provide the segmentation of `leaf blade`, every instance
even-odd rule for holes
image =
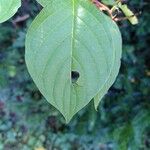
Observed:
[[[112,85],[114,83],[117,76],[118,75],[121,63],[120,60],[121,60],[122,50],[122,41],[120,32],[116,24],[114,22],[114,24],[110,29],[110,33],[114,36],[112,37],[110,35],[111,40],[112,39],[112,46],[115,52],[114,59],[112,64],[112,68],[108,77],[108,78],[105,83],[101,90],[100,90],[94,98],[94,104],[96,111],[97,109],[97,108],[100,102],[103,97],[107,92],[108,90]],[[116,39],[114,38],[113,37],[118,37]]]
[[[63,115],[68,123],[75,113],[76,113],[91,101],[91,100],[99,91],[108,77],[111,70],[111,65],[113,61],[112,55],[114,55],[114,51],[111,48],[111,41],[108,37],[110,33],[105,27],[105,20],[106,22],[111,19],[105,15],[101,12],[91,3],[87,0],[86,1],[80,0],[65,1],[58,0],[54,0],[51,4],[47,5],[37,17],[32,24],[28,32],[26,40],[26,61],[29,72],[37,86],[46,99],[63,114]],[[72,71],[75,71],[79,73],[79,78],[76,83],[72,83],[71,74]],[[112,22],[109,21],[110,26]]]
[[[0,3],[0,23],[5,22],[6,21],[16,13],[18,9],[21,5],[21,0],[1,0]]]
[[[52,0],[38,0],[36,1],[44,7],[48,5],[50,3],[51,3]]]

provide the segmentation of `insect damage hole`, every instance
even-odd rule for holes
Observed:
[[[71,71],[71,80],[73,84],[78,82],[76,81],[78,80],[80,76],[79,72],[75,71]]]

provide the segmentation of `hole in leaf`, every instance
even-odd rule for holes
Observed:
[[[76,83],[78,79],[80,76],[79,72],[75,71],[72,71],[71,73],[71,77],[72,83]]]

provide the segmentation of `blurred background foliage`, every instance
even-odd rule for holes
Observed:
[[[150,4],[149,0],[133,0],[128,2],[130,8],[136,12],[142,12],[139,18],[139,24],[135,26],[131,26],[128,21],[123,21],[119,23],[123,38],[123,52],[121,69],[116,81],[99,105],[98,112],[94,110],[92,102],[75,116],[70,123],[66,125],[64,119],[57,110],[50,105],[42,96],[39,92],[28,73],[24,60],[24,48],[26,32],[32,21],[41,9],[35,0],[23,0],[23,4],[18,13],[10,20],[0,25],[0,150],[150,150]]]

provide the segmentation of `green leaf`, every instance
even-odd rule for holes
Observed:
[[[0,0],[0,23],[4,22],[10,18],[16,13],[18,9],[21,5],[21,0]]]
[[[43,7],[47,6],[51,1],[52,3],[52,0],[37,0],[39,4],[40,3]],[[109,5],[114,5],[115,4],[115,0],[102,0],[102,3]]]
[[[62,113],[68,123],[73,116],[73,115],[89,103],[104,86],[108,80],[111,72],[118,70],[120,65],[114,66],[114,64],[116,52],[121,51],[120,33],[115,23],[107,16],[101,12],[88,0],[74,0],[70,1],[66,0],[55,0],[50,4],[45,7],[33,22],[27,34],[26,43],[26,61],[29,72],[37,86],[48,101]],[[112,46],[117,43],[118,51]],[[112,69],[112,67],[116,67],[118,69]]]
[[[36,1],[44,7],[48,5],[48,4],[52,2],[52,0],[38,0]]]
[[[115,0],[102,0],[102,3],[109,5],[114,5],[115,4]]]

